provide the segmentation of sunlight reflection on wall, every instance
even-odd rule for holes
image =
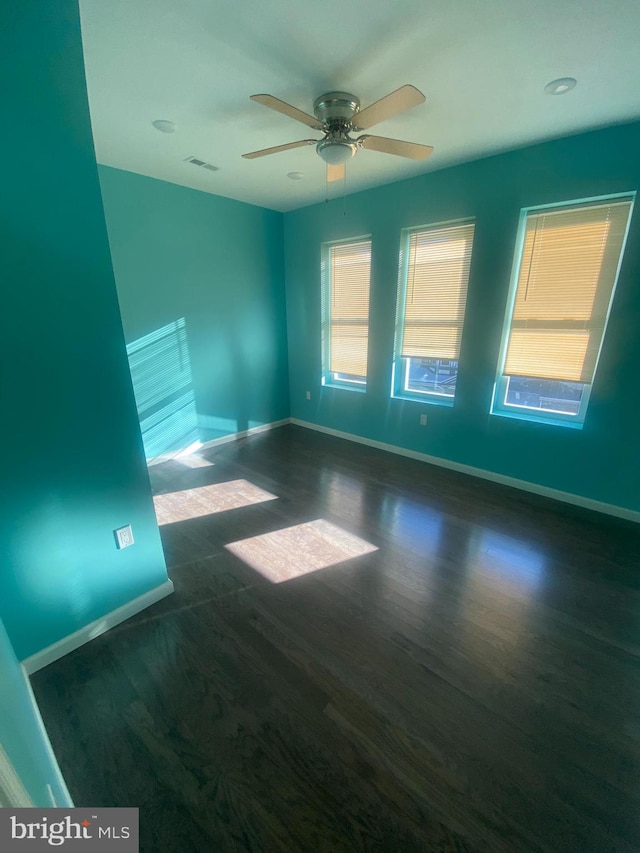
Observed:
[[[185,319],[181,318],[129,344],[127,350],[146,457],[150,458],[185,448],[198,441],[199,437]]]

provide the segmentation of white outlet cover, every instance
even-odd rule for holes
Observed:
[[[134,544],[134,539],[131,525],[127,525],[114,530],[114,534],[116,543],[118,549],[122,549],[130,546]]]
[[[311,393],[312,392],[308,391],[306,393],[306,399],[309,400],[311,399]]]
[[[426,425],[427,423],[427,416],[426,414],[422,414],[421,416],[420,414],[420,424],[422,425]]]

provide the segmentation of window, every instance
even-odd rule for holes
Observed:
[[[553,207],[524,209],[522,216],[510,300],[502,348],[500,373],[496,382],[492,411],[496,413],[581,427],[584,419],[621,261],[634,196],[626,196]]]
[[[322,270],[322,357],[323,383],[356,390],[365,391],[367,378],[369,294],[370,283],[371,242],[368,238],[355,241],[327,244],[323,245]]]
[[[453,405],[455,395],[474,230],[474,222],[464,221],[402,231],[392,395],[397,397]]]

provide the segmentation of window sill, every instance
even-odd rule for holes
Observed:
[[[406,393],[392,393],[391,398],[421,404],[441,406],[443,407],[452,408],[454,404],[454,398],[450,398],[433,396],[421,395],[419,396]]]
[[[353,384],[349,384],[332,381],[325,381],[322,383],[322,387],[331,388],[353,392],[362,394],[366,394],[367,389],[366,385],[364,386],[360,386]]]
[[[514,420],[525,421],[540,424],[555,426],[577,430],[581,430],[584,426],[584,422],[578,421],[572,421],[554,418],[549,416],[541,416],[533,414],[525,414],[517,412],[512,412],[501,410],[493,410],[490,415]]]

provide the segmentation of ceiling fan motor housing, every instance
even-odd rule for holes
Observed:
[[[349,93],[337,91],[327,93],[318,97],[314,102],[314,113],[318,120],[330,127],[333,125],[336,126],[350,127],[354,114],[360,110],[360,102],[357,97]]]
[[[314,115],[324,124],[326,137],[317,143],[316,148],[318,154],[329,165],[343,165],[357,152],[357,143],[348,136],[352,128],[352,121],[355,114],[359,111],[360,102],[357,97],[349,93],[338,91],[333,91],[320,96],[314,102]]]

